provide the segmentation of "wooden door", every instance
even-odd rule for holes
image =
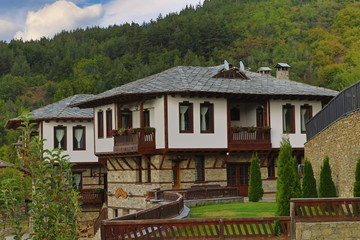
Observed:
[[[237,187],[238,189],[238,194],[241,196],[247,196],[248,194],[248,185],[249,177],[250,163],[228,163],[227,166],[227,180],[228,186]]]
[[[173,165],[172,169],[173,175],[173,184],[172,188],[175,189],[180,189],[180,163],[178,162],[173,162],[172,165]]]

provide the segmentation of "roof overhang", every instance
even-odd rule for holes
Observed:
[[[29,121],[33,123],[38,123],[42,121],[91,121],[94,119],[92,118],[39,118]],[[7,122],[5,126],[6,129],[18,129],[22,124],[22,120],[18,119],[12,119]]]

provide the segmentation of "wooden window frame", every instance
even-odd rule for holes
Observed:
[[[179,102],[179,132],[182,133],[192,133],[194,132],[193,115],[193,103],[187,102],[189,101]],[[181,120],[180,107],[182,106],[189,106],[188,113],[189,111],[189,130],[181,130]]]
[[[111,131],[113,128],[112,113],[112,109],[107,109],[106,112],[106,137],[108,138],[112,138],[113,136]]]
[[[124,113],[124,112],[128,112],[129,113],[128,118],[129,116],[129,127],[127,128],[132,128],[133,123],[132,118],[132,111],[129,111],[131,110],[127,108],[125,109],[121,109],[119,108],[117,116],[118,116],[118,128],[124,128],[123,124],[122,117]]]
[[[81,125],[76,125],[78,126],[74,126],[73,129],[73,150],[75,151],[82,150],[86,150],[86,127]],[[83,134],[84,132],[83,136],[84,142],[84,147],[82,148],[78,148],[74,145],[76,145],[75,142],[76,144],[75,131],[77,129],[81,129],[79,128],[83,129]]]
[[[67,150],[67,127],[62,125],[59,125],[54,127],[54,148],[58,148],[58,144],[55,143],[59,143],[58,142],[56,138],[56,130],[59,129],[64,129],[64,143],[61,149],[63,150]]]
[[[203,156],[196,156],[194,162],[195,160],[195,182],[205,182],[205,157]],[[203,161],[199,164],[199,160]],[[199,179],[199,175],[202,177],[200,178]],[[198,173],[201,172],[203,173],[201,174]]]
[[[282,106],[282,117],[283,133],[288,134],[294,134],[295,132],[295,106],[290,104],[287,104]],[[289,109],[290,111],[290,129],[289,131],[285,131],[285,124],[284,111],[285,109]]]
[[[98,138],[100,139],[104,138],[104,116],[103,111],[98,111],[97,114],[97,125],[98,129],[97,129],[98,134]]]
[[[150,127],[151,122],[150,121],[150,111],[147,109],[146,108],[143,112],[143,126],[146,127]]]
[[[311,119],[313,115],[312,116],[313,111],[312,110],[312,106],[307,104],[303,104],[305,105],[300,106],[300,120],[301,126],[300,124],[301,132],[302,133],[306,133],[306,128],[304,131],[302,128],[303,123],[302,112],[303,109],[308,109],[309,113],[309,120]]]
[[[200,104],[200,133],[214,133],[214,105],[213,103],[205,102]],[[201,110],[201,109],[203,106],[207,106],[209,109],[209,123],[210,127],[209,130],[202,130]]]

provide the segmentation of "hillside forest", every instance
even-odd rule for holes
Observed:
[[[285,62],[291,65],[290,78],[297,81],[340,90],[360,80],[360,2],[353,0],[205,0],[203,4],[195,6],[186,6],[180,13],[172,13],[142,24],[130,23],[103,28],[95,27],[62,32],[50,39],[44,38],[34,41],[13,40],[8,43],[0,41],[0,130],[0,159],[12,162],[15,156],[12,144],[17,141],[18,132],[3,129],[6,121],[21,114],[74,94],[87,93],[96,94],[131,81],[156,73],[177,65],[212,66],[222,64],[224,60],[237,65],[240,60],[244,62],[246,68],[255,71],[261,66],[273,67],[277,62]]]

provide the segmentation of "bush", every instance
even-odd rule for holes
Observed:
[[[356,197],[360,197],[360,157],[357,161],[355,174],[355,178],[354,189],[353,196]]]
[[[302,197],[305,198],[317,198],[318,196],[317,190],[316,187],[316,181],[314,175],[312,166],[310,162],[311,161],[305,160],[304,169],[304,171],[302,183]]]
[[[251,160],[250,175],[249,186],[248,195],[249,201],[253,202],[257,202],[262,199],[263,193],[264,193],[262,185],[261,173],[259,163],[259,159],[257,155],[253,155]]]
[[[320,174],[319,193],[319,197],[322,198],[333,197],[337,197],[335,184],[334,183],[332,179],[330,163],[329,162],[329,158],[330,157],[326,156],[323,161],[323,166],[322,164]]]

